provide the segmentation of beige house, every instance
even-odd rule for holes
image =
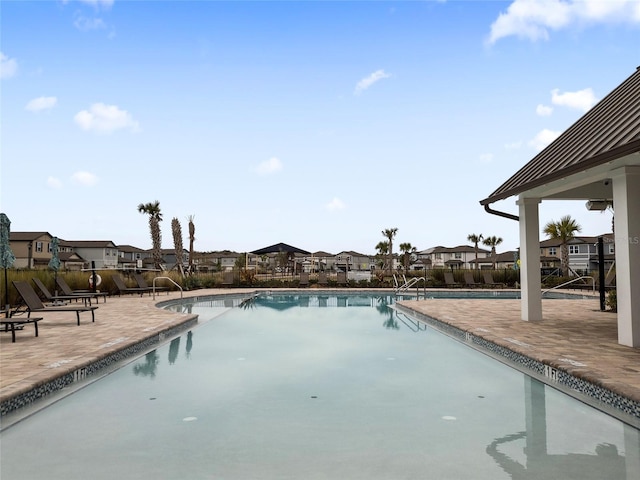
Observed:
[[[46,269],[51,258],[52,246],[51,241],[53,237],[49,232],[10,232],[10,247],[15,257],[15,261],[13,267],[17,269]]]

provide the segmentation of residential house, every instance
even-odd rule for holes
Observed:
[[[474,267],[476,259],[476,251],[474,246],[461,245],[456,247],[449,247],[437,246],[421,251],[417,253],[418,259],[431,267],[428,268],[470,269]],[[490,257],[492,251],[481,248],[478,248],[477,255],[479,260],[488,258],[488,265],[492,264]]]
[[[569,266],[570,270],[577,274],[584,274],[598,270],[598,237],[586,236],[575,236],[568,243]],[[561,243],[560,239],[548,239],[540,242],[541,266],[544,268],[561,268]],[[604,259],[605,269],[608,269],[613,265],[615,254],[613,233],[602,235],[604,247]]]
[[[52,246],[51,241],[53,237],[49,232],[12,232],[10,234],[10,247],[15,257],[14,268],[19,269],[46,269],[51,258]]]
[[[74,252],[85,260],[85,268],[108,269],[117,269],[119,266],[119,259],[118,248],[112,241],[104,240],[61,240],[60,245],[66,248],[71,248]]]
[[[135,270],[142,269],[144,260],[152,256],[151,252],[131,245],[118,245],[118,269],[125,270]]]
[[[375,266],[373,258],[367,255],[353,251],[343,251],[334,256],[334,261],[333,265],[336,270],[345,271],[349,271],[353,270],[358,271],[370,271]]]

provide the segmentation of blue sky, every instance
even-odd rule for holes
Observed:
[[[518,248],[518,223],[485,213],[479,203],[640,66],[640,0],[390,1],[257,1],[3,1],[0,5],[1,210],[11,218],[13,231],[46,231],[67,240],[105,240],[151,248],[147,218],[136,210],[138,204],[159,200],[162,211],[163,248],[172,248],[171,219],[178,217],[186,237],[188,217],[194,215],[197,250],[249,251],[283,241],[310,251],[374,253],[384,228],[399,229],[393,245],[408,242],[418,249],[466,244],[469,233],[503,237],[499,251]],[[610,232],[611,213],[587,212],[583,202],[542,202],[539,215],[542,224],[569,214],[582,226],[584,236]],[[514,197],[492,205],[496,209],[518,214]]]

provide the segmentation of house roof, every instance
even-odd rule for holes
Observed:
[[[53,237],[47,232],[18,232],[10,231],[10,241],[32,241],[40,238],[44,236]]]
[[[488,197],[480,201],[483,206],[496,202],[568,176],[627,156],[640,151],[640,66],[634,73],[593,107],[554,141],[519,170]]]
[[[60,246],[67,246],[77,248],[117,248],[113,241],[106,240],[60,240]]]

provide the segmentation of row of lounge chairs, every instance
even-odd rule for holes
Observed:
[[[461,283],[455,280],[452,272],[444,272],[445,285],[449,288],[459,288],[463,287],[474,288],[502,288],[506,287],[506,284],[494,281],[491,271],[481,271],[484,282],[480,282],[476,281],[473,272],[469,271],[464,271],[464,283]]]
[[[101,297],[105,303],[109,292],[96,292],[89,290],[73,290],[62,277],[56,277],[56,285],[63,294],[58,294],[57,290],[53,295],[45,284],[38,278],[32,278],[33,282],[40,294],[26,281],[12,281],[21,299],[21,303],[15,310],[3,311],[4,316],[0,320],[0,325],[4,325],[4,330],[12,332],[12,343],[16,340],[15,331],[23,328],[25,324],[32,323],[35,329],[35,336],[38,337],[38,323],[43,317],[35,317],[31,314],[66,312],[76,313],[77,325],[80,325],[80,314],[86,312],[91,314],[92,322],[95,322],[95,311],[99,307],[92,302],[98,303]],[[118,295],[127,294],[138,294],[151,293],[155,291],[166,291],[167,287],[149,286],[142,275],[138,274],[134,275],[138,287],[128,287],[122,277],[115,273],[112,277]]]

